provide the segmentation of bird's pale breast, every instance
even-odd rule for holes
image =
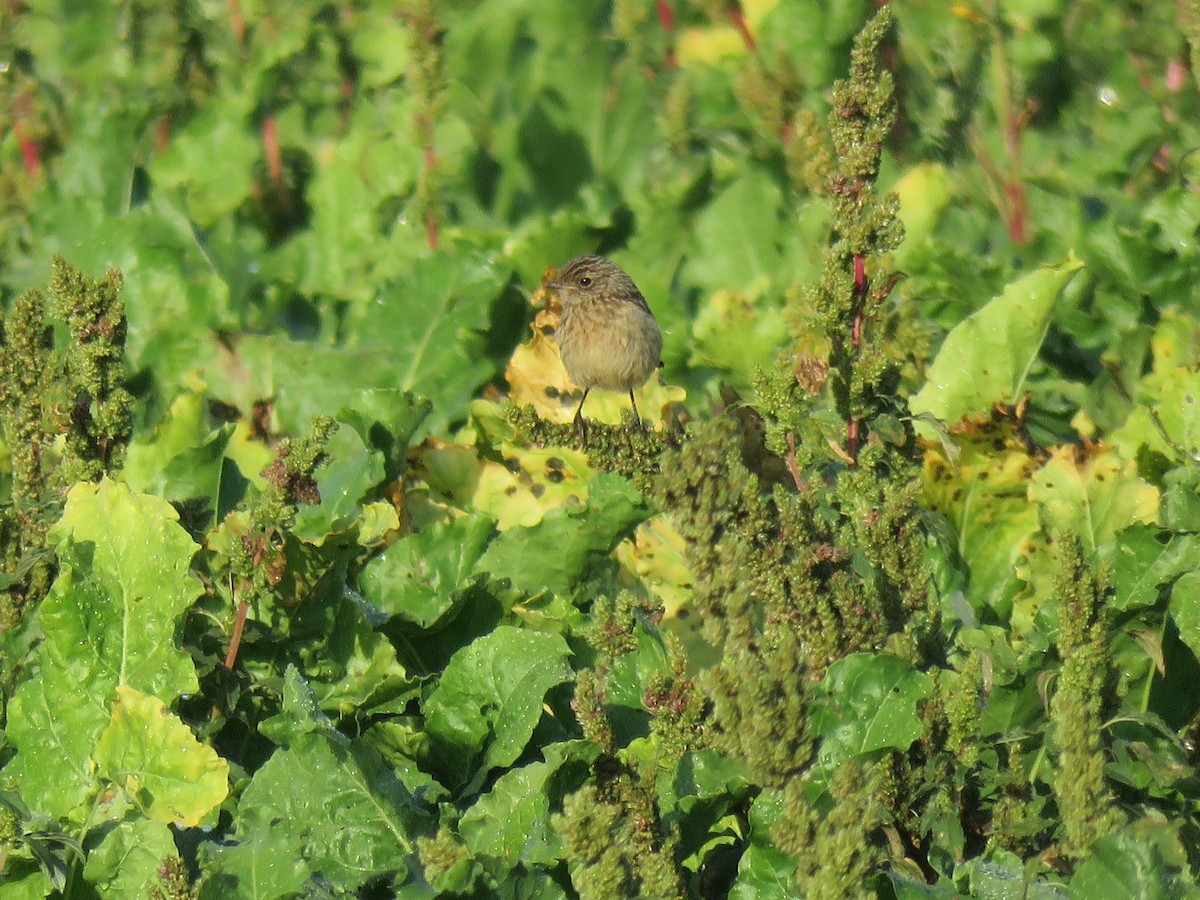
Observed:
[[[564,365],[573,382],[586,389],[595,388],[625,392],[643,385],[657,367],[661,354],[662,343],[661,334],[652,314],[635,303],[619,301],[615,303],[581,304],[565,310],[558,331],[557,340]]]

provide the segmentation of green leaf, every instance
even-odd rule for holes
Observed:
[[[605,692],[605,704],[623,706],[640,710],[645,710],[644,700],[646,690],[655,675],[670,676],[672,670],[669,656],[661,634],[656,630],[639,621],[634,627],[637,648],[632,652],[620,654],[613,662],[608,675]]]
[[[1144,525],[1134,525],[1122,531],[1117,535],[1111,563],[1112,567],[1111,584],[1114,593],[1108,603],[1111,608],[1122,611],[1152,606],[1158,602],[1160,591],[1181,575],[1200,566],[1200,548],[1194,534],[1172,535],[1160,541],[1158,528]]]
[[[99,845],[89,851],[83,871],[84,880],[104,898],[138,900],[150,896],[150,888],[159,882],[159,870],[165,860],[179,854],[170,827],[160,822],[141,818],[119,822],[105,834]]]
[[[905,239],[896,252],[897,266],[902,270],[907,269],[910,263],[928,251],[928,243],[950,199],[951,193],[951,179],[944,166],[934,163],[923,163],[910,168],[893,188],[900,201],[899,213],[905,229]]]
[[[1004,292],[951,331],[929,368],[926,383],[909,403],[912,414],[930,413],[947,422],[956,422],[968,413],[986,413],[994,403],[1014,404],[1021,398],[1030,369],[1037,357],[1049,326],[1054,303],[1082,265],[1073,255],[1061,264],[1042,267],[1008,286]]]
[[[1058,886],[1039,880],[1028,871],[1025,862],[1014,854],[1001,850],[993,850],[985,857],[979,857],[968,861],[961,867],[969,880],[971,896],[999,900],[1065,900],[1066,892]]]
[[[60,544],[61,572],[52,594],[56,599],[43,610],[45,632],[70,662],[108,670],[114,687],[124,684],[169,700],[198,688],[190,657],[175,646],[176,620],[202,592],[188,569],[198,547],[178,522],[178,514],[170,504],[160,498],[135,494],[125,485],[105,480],[99,484],[81,483],[70,489],[63,515],[49,536]]]
[[[95,780],[90,758],[94,745],[110,721],[110,701],[119,685],[171,700],[198,687],[192,660],[174,643],[178,619],[201,591],[187,571],[196,545],[178,523],[176,511],[162,499],[132,493],[125,485],[107,481],[78,485],[70,491],[64,515],[50,535],[59,542],[60,572],[40,611],[45,638],[39,649],[40,672],[19,686],[8,708],[8,738],[19,753],[5,772],[21,782],[23,795],[30,807],[64,817],[82,801]]]
[[[589,741],[570,741],[545,747],[546,761],[511,770],[499,777],[491,789],[480,796],[463,815],[459,823],[459,834],[471,852],[498,858],[508,868],[522,863],[527,867],[552,864],[562,855],[562,836],[550,826],[551,810],[561,804],[562,796],[581,785],[600,749]]]
[[[275,858],[286,869],[276,877],[291,883],[296,875],[288,869],[298,857],[332,882],[353,890],[372,878],[408,871],[417,836],[425,831],[424,814],[375,749],[360,741],[350,741],[338,733],[322,731],[299,735],[288,748],[280,749],[255,773],[239,802],[237,844],[252,843],[235,863],[244,869],[252,863],[259,865],[275,851],[290,850]],[[263,834],[261,824],[270,823],[269,834]]]
[[[16,757],[4,770],[6,776],[18,780],[24,798],[32,809],[44,811],[56,817],[64,817],[81,804],[95,783],[91,755],[95,742],[108,722],[107,698],[113,689],[107,672],[77,666],[73,673],[61,664],[51,664],[19,687],[8,706],[7,737],[18,752]],[[52,647],[44,643],[42,652],[48,656]]]
[[[739,863],[737,879],[729,893],[730,900],[792,900],[797,894],[794,877],[798,863],[794,858],[775,847],[770,837],[770,830],[783,812],[782,793],[769,789],[755,798],[749,810],[750,842]]]
[[[1070,897],[1080,900],[1103,897],[1107,900],[1171,900],[1195,896],[1194,886],[1190,893],[1171,876],[1164,865],[1157,846],[1151,841],[1125,834],[1111,834],[1100,837],[1092,847],[1091,855],[1080,865],[1070,883]]]
[[[219,510],[225,453],[233,433],[233,426],[227,426],[213,430],[208,426],[205,396],[197,392],[188,392],[175,399],[165,419],[149,439],[131,442],[121,474],[124,480],[134,491],[154,494],[172,502],[200,498],[207,500],[209,523]]]
[[[168,152],[156,157],[153,169],[154,177],[162,186],[182,189],[190,212],[202,226],[210,226],[245,202],[253,186],[253,166],[262,150],[248,120],[250,95],[236,90],[226,90],[221,102],[209,105],[172,138]]]
[[[349,340],[351,346],[386,350],[386,362],[379,362],[390,374],[387,386],[415,393],[432,401],[428,429],[438,431],[462,411],[476,389],[488,378],[492,368],[484,354],[481,332],[487,325],[491,302],[500,292],[507,277],[482,255],[446,252],[416,261],[403,278],[384,286],[359,319],[351,325]]]
[[[1154,522],[1158,508],[1159,491],[1139,477],[1134,463],[1125,461],[1113,450],[1102,447],[1090,447],[1083,451],[1071,446],[1062,446],[1052,451],[1046,463],[1032,475],[1028,489],[1028,498],[1040,506],[1049,532],[1064,528],[1080,536],[1086,553],[1110,547],[1116,533],[1133,524]]]
[[[282,745],[290,744],[303,735],[316,731],[332,731],[333,724],[321,709],[314,691],[295,665],[288,664],[284,677],[282,693],[282,708],[279,713],[263,721],[259,726],[259,730],[276,743]]]
[[[1170,595],[1169,608],[1170,614],[1180,632],[1180,637],[1196,656],[1200,660],[1200,602],[1196,602],[1200,595],[1200,571],[1189,571],[1182,575],[1175,583]]]
[[[393,644],[370,624],[363,602],[349,593],[344,593],[338,602],[311,605],[306,608],[317,613],[320,623],[327,623],[326,637],[317,637],[305,655],[311,686],[322,708],[338,716],[349,715],[366,716],[388,712],[401,711],[418,692],[418,680],[410,675],[399,661]]]
[[[822,738],[819,754],[821,764],[829,768],[854,756],[873,753],[886,748],[905,750],[922,735],[924,727],[917,713],[917,704],[933,692],[933,681],[901,658],[884,654],[856,653],[845,657],[830,666],[820,685],[822,695],[812,714],[813,728]]]
[[[201,844],[199,855],[203,874],[199,887],[199,900],[274,900],[296,896],[307,880],[311,871],[310,863],[305,857],[305,847],[301,835],[296,829],[279,827],[271,822],[256,818],[244,828],[236,843],[219,845],[209,842]]]
[[[383,454],[367,446],[364,440],[354,428],[339,427],[330,437],[326,446],[328,462],[315,473],[320,495],[320,503],[300,506],[292,532],[298,539],[320,546],[330,535],[346,531],[361,518],[361,500],[368,491],[383,481],[385,472]]]
[[[573,673],[567,662],[571,652],[562,636],[506,626],[501,626],[454,654],[425,705],[427,731],[438,749],[437,764],[461,783],[469,778],[471,768],[481,757],[484,770],[511,765],[524,749],[541,717],[544,698],[549,689],[570,679]]]
[[[338,411],[337,420],[354,429],[366,444],[383,454],[389,479],[399,478],[406,466],[407,452],[411,438],[430,413],[430,404],[409,393],[391,388],[360,391],[349,405]]]
[[[425,628],[430,628],[455,608],[456,594],[475,580],[475,566],[496,533],[495,521],[489,516],[476,512],[444,523],[437,523],[394,544],[367,564],[360,577],[360,586],[367,601],[389,616],[398,616]]]
[[[225,799],[228,792],[229,765],[209,747],[200,744],[180,719],[168,711],[161,701],[126,685],[118,686],[110,724],[97,743],[94,756],[99,774],[120,786],[131,800],[153,821],[187,827],[196,826]]]
[[[1123,425],[1112,432],[1111,441],[1128,458],[1136,458],[1140,450],[1146,449],[1158,452],[1170,460],[1181,462],[1193,459],[1200,450],[1200,375],[1192,364],[1148,375],[1144,388],[1149,394],[1146,403],[1134,407]],[[1160,331],[1156,336],[1156,348],[1167,341]]]
[[[894,872],[888,872],[887,876],[894,892],[896,900],[958,900],[962,895],[951,886],[912,881]]]
[[[597,562],[608,557],[617,544],[652,514],[643,496],[628,482],[618,476],[601,474],[592,479],[586,505],[551,510],[537,525],[512,527],[493,541],[478,563],[477,570],[490,573],[493,577],[509,579],[513,587],[532,596],[547,591],[566,596]]]

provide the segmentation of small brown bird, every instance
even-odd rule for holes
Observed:
[[[561,268],[556,279],[546,285],[556,291],[561,304],[561,318],[555,337],[564,366],[572,381],[585,390],[573,420],[586,443],[586,423],[582,414],[583,405],[592,388],[628,392],[633,408],[634,422],[642,428],[632,391],[646,382],[660,362],[662,338],[658,324],[645,299],[629,275],[610,261],[600,256],[588,255],[574,258]]]

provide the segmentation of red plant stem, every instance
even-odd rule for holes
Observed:
[[[290,212],[290,203],[283,177],[282,153],[278,133],[278,121],[276,115],[272,113],[265,118],[262,125],[262,137],[268,172],[268,177],[274,190],[279,208],[285,215]]]
[[[170,139],[170,121],[168,116],[164,115],[158,121],[155,130],[155,144],[156,148],[159,153],[165,153],[169,147]]]
[[[274,114],[269,114],[262,123],[262,137],[270,181],[275,185],[279,185],[282,180],[282,159],[278,136],[278,127],[277,120]]]
[[[664,31],[669,33],[673,31],[674,25],[674,19],[672,7],[666,0],[656,0],[656,5],[660,24]]]
[[[41,171],[40,153],[35,141],[26,134],[19,120],[14,123],[14,129],[20,149],[24,166],[29,174],[36,175]]]
[[[729,16],[734,26],[742,37],[748,51],[752,53],[756,51],[756,42],[747,25],[741,5],[740,0],[731,0],[729,7]]]
[[[797,488],[797,490],[802,492],[806,489],[799,471],[795,453],[795,436],[793,432],[788,432],[787,437],[787,443],[788,451],[786,459],[790,473]]]
[[[248,610],[248,601],[242,600],[239,604],[228,651],[224,663],[226,670],[232,670],[237,656],[244,629],[246,617]]]
[[[668,69],[674,69],[677,65],[673,43],[674,19],[673,10],[667,0],[655,0],[660,24],[662,28],[672,39],[672,45],[667,48],[665,63]]]
[[[1010,238],[1014,244],[1023,245],[1028,242],[1028,206],[1023,183],[1015,176],[1004,185],[1004,191],[1008,206],[1007,227]]]
[[[241,10],[239,0],[227,0],[227,5],[229,12],[231,28],[239,45],[244,45],[246,29],[246,25],[244,17]]]
[[[847,421],[847,455],[851,466],[856,465],[857,457],[859,434],[859,423],[857,419],[850,415]]]

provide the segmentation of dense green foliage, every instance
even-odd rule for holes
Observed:
[[[0,898],[470,897],[997,898],[1200,897],[1200,411],[1198,4],[1042,0],[1014,3],[622,0],[76,4],[33,0],[0,8],[0,561]],[[578,399],[547,336],[556,314],[542,282],[548,269],[582,252],[604,252],[633,275],[664,329],[663,369],[637,396],[649,432],[633,430],[626,397],[592,395],[587,447],[570,423]]]

